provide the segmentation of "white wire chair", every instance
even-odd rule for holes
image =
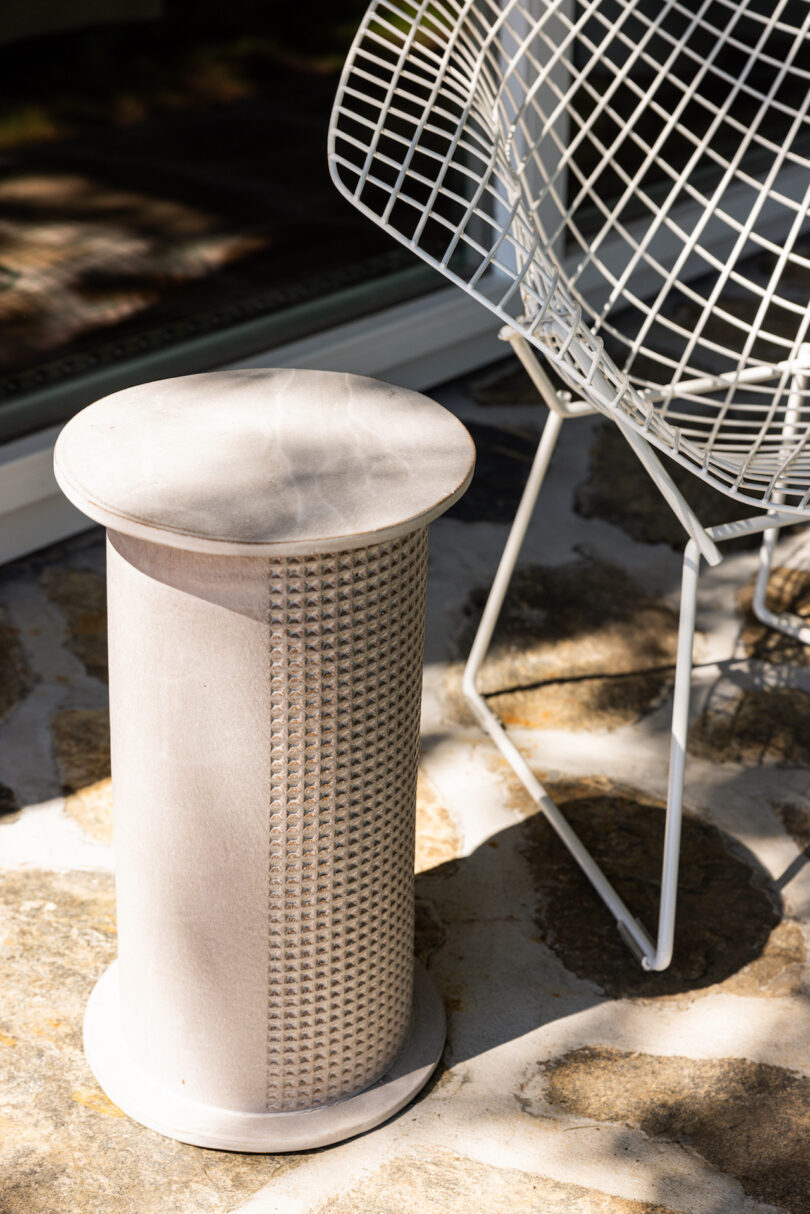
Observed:
[[[740,534],[764,532],[754,607],[763,621],[810,644],[810,626],[799,617],[767,610],[765,591],[778,529],[810,515],[810,244],[804,230],[810,202],[810,4],[798,0],[373,0],[350,51],[332,116],[329,151],[332,177],[344,195],[382,227],[495,313],[551,412],[465,669],[464,690],[471,707],[616,917],[619,931],[647,970],[666,969],[672,953],[699,556],[719,564],[718,543]],[[560,813],[475,686],[562,421],[599,410],[615,421],[686,530],[659,921],[655,942],[632,914]],[[703,527],[654,450],[658,449],[740,503],[764,512],[728,525]],[[535,355],[539,350],[565,386],[558,388]]]

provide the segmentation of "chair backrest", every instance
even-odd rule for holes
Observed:
[[[619,412],[654,444],[740,500],[807,512],[810,494],[810,370],[810,239],[803,230],[810,203],[810,4],[805,0],[386,0],[374,0],[356,37],[340,86],[330,132],[330,162],[335,183],[362,211],[519,331],[550,359],[565,382],[604,412]]]

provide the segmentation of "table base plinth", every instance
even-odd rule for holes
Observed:
[[[243,1152],[270,1153],[303,1150],[332,1144],[376,1127],[404,1107],[428,1081],[439,1060],[445,1040],[445,1018],[441,998],[421,965],[415,964],[413,1008],[410,1031],[403,1050],[382,1077],[370,1087],[341,1101],[311,1109],[291,1112],[248,1113],[196,1103],[166,1089],[130,1061],[120,1023],[117,963],[113,963],[98,982],[88,1002],[84,1025],[84,1049],[92,1071],[109,1099],[135,1120],[164,1135],[197,1146]]]

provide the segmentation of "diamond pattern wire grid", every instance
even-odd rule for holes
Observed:
[[[424,637],[427,528],[386,543],[335,554],[272,559],[269,563],[271,722],[268,942],[267,1109],[289,1111],[319,1106],[360,1091],[383,1074],[403,1046],[409,1027],[412,1000],[414,823]]]
[[[367,215],[510,324],[548,357],[568,387],[608,414],[617,411],[652,443],[736,499],[805,513],[810,505],[810,391],[808,385],[810,241],[804,231],[810,198],[810,7],[805,0],[501,0],[373,0],[348,58],[335,106],[330,134],[330,165],[337,186]],[[645,283],[645,298],[636,294],[635,273]],[[566,278],[562,254],[577,265]]]

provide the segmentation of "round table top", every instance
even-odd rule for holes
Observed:
[[[69,499],[92,519],[124,534],[187,550],[232,555],[304,554],[360,547],[402,535],[438,516],[463,494],[471,478],[476,452],[467,430],[450,412],[421,394],[368,378],[342,373],[288,369],[252,369],[199,374],[144,384],[115,393],[82,410],[61,430],[53,459],[57,481]]]

